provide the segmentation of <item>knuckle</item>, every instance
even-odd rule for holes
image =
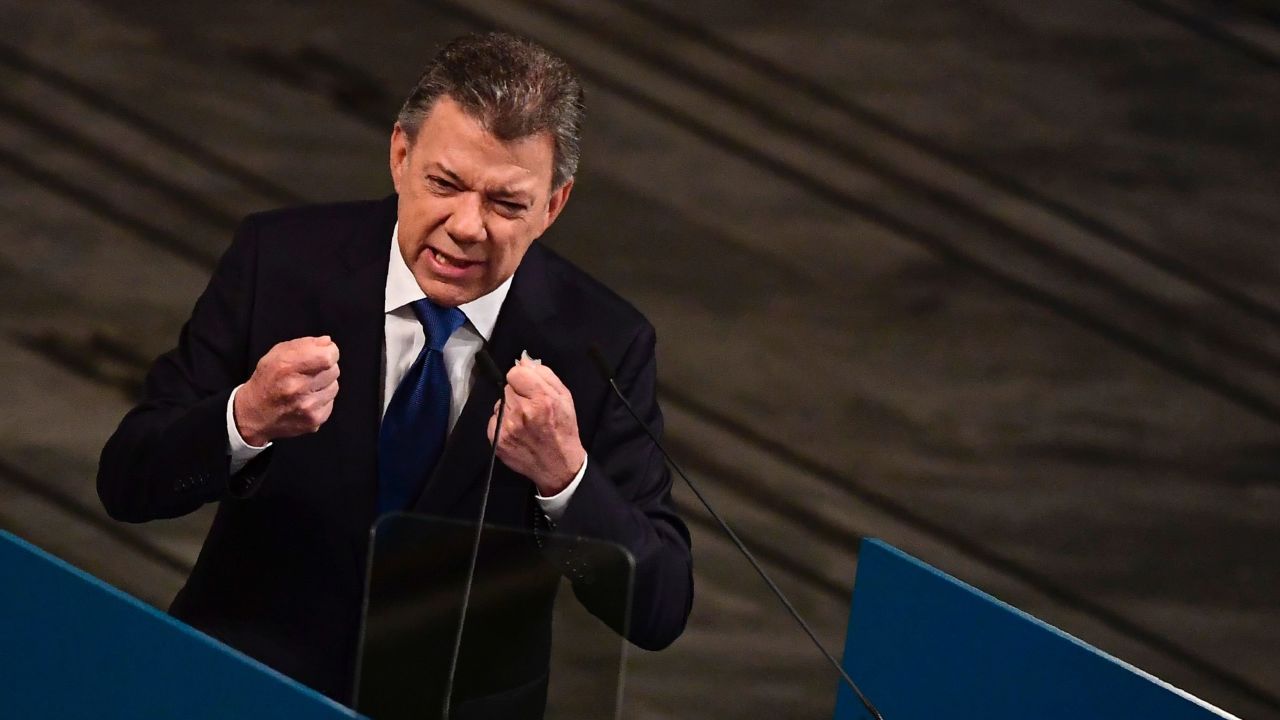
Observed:
[[[533,405],[531,409],[531,416],[539,422],[544,422],[551,416],[551,405],[543,398],[539,398]]]

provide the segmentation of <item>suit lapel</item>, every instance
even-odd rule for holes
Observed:
[[[369,217],[342,248],[338,271],[325,282],[321,300],[328,310],[324,315],[332,324],[323,331],[331,335],[340,350],[341,385],[330,422],[335,425],[336,463],[331,469],[336,476],[349,479],[350,485],[341,489],[341,496],[350,507],[362,509],[359,522],[366,528],[371,524],[376,506],[377,437],[381,413],[380,406],[384,315],[383,308],[390,242],[396,218],[396,197],[392,196],[377,205]]]

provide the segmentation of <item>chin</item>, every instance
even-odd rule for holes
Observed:
[[[434,302],[441,306],[454,307],[470,302],[485,294],[479,289],[455,284],[433,279],[425,283],[420,283],[425,294]]]

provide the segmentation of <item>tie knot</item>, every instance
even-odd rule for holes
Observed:
[[[461,309],[442,307],[425,298],[412,303],[411,307],[426,331],[428,347],[438,352],[442,350],[449,337],[467,320]]]

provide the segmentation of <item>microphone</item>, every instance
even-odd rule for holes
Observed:
[[[504,388],[506,384],[505,376],[501,371],[492,357],[489,353],[486,348],[482,347],[476,354],[477,365],[487,380],[488,380],[500,389]]]
[[[499,397],[492,449],[486,476],[483,485],[479,515],[465,582],[459,622],[450,659],[443,705],[443,718],[449,719],[453,689],[474,576],[477,563],[481,537],[485,519],[492,480],[496,465],[497,448],[505,412],[505,393],[506,379],[489,353],[483,346],[475,356],[476,366],[484,377],[499,389]]]
[[[588,353],[604,381],[610,386],[627,411],[648,436],[670,465],[684,481],[702,504],[775,595],[817,648],[837,671],[843,680],[854,693],[868,713],[876,720],[884,720],[881,714],[827,649],[823,646],[809,626],[782,591],[769,576],[737,535],[715,510],[692,480],[686,475],[647,424],[634,409],[616,382],[612,367],[597,344],[593,343],[588,349]]]

